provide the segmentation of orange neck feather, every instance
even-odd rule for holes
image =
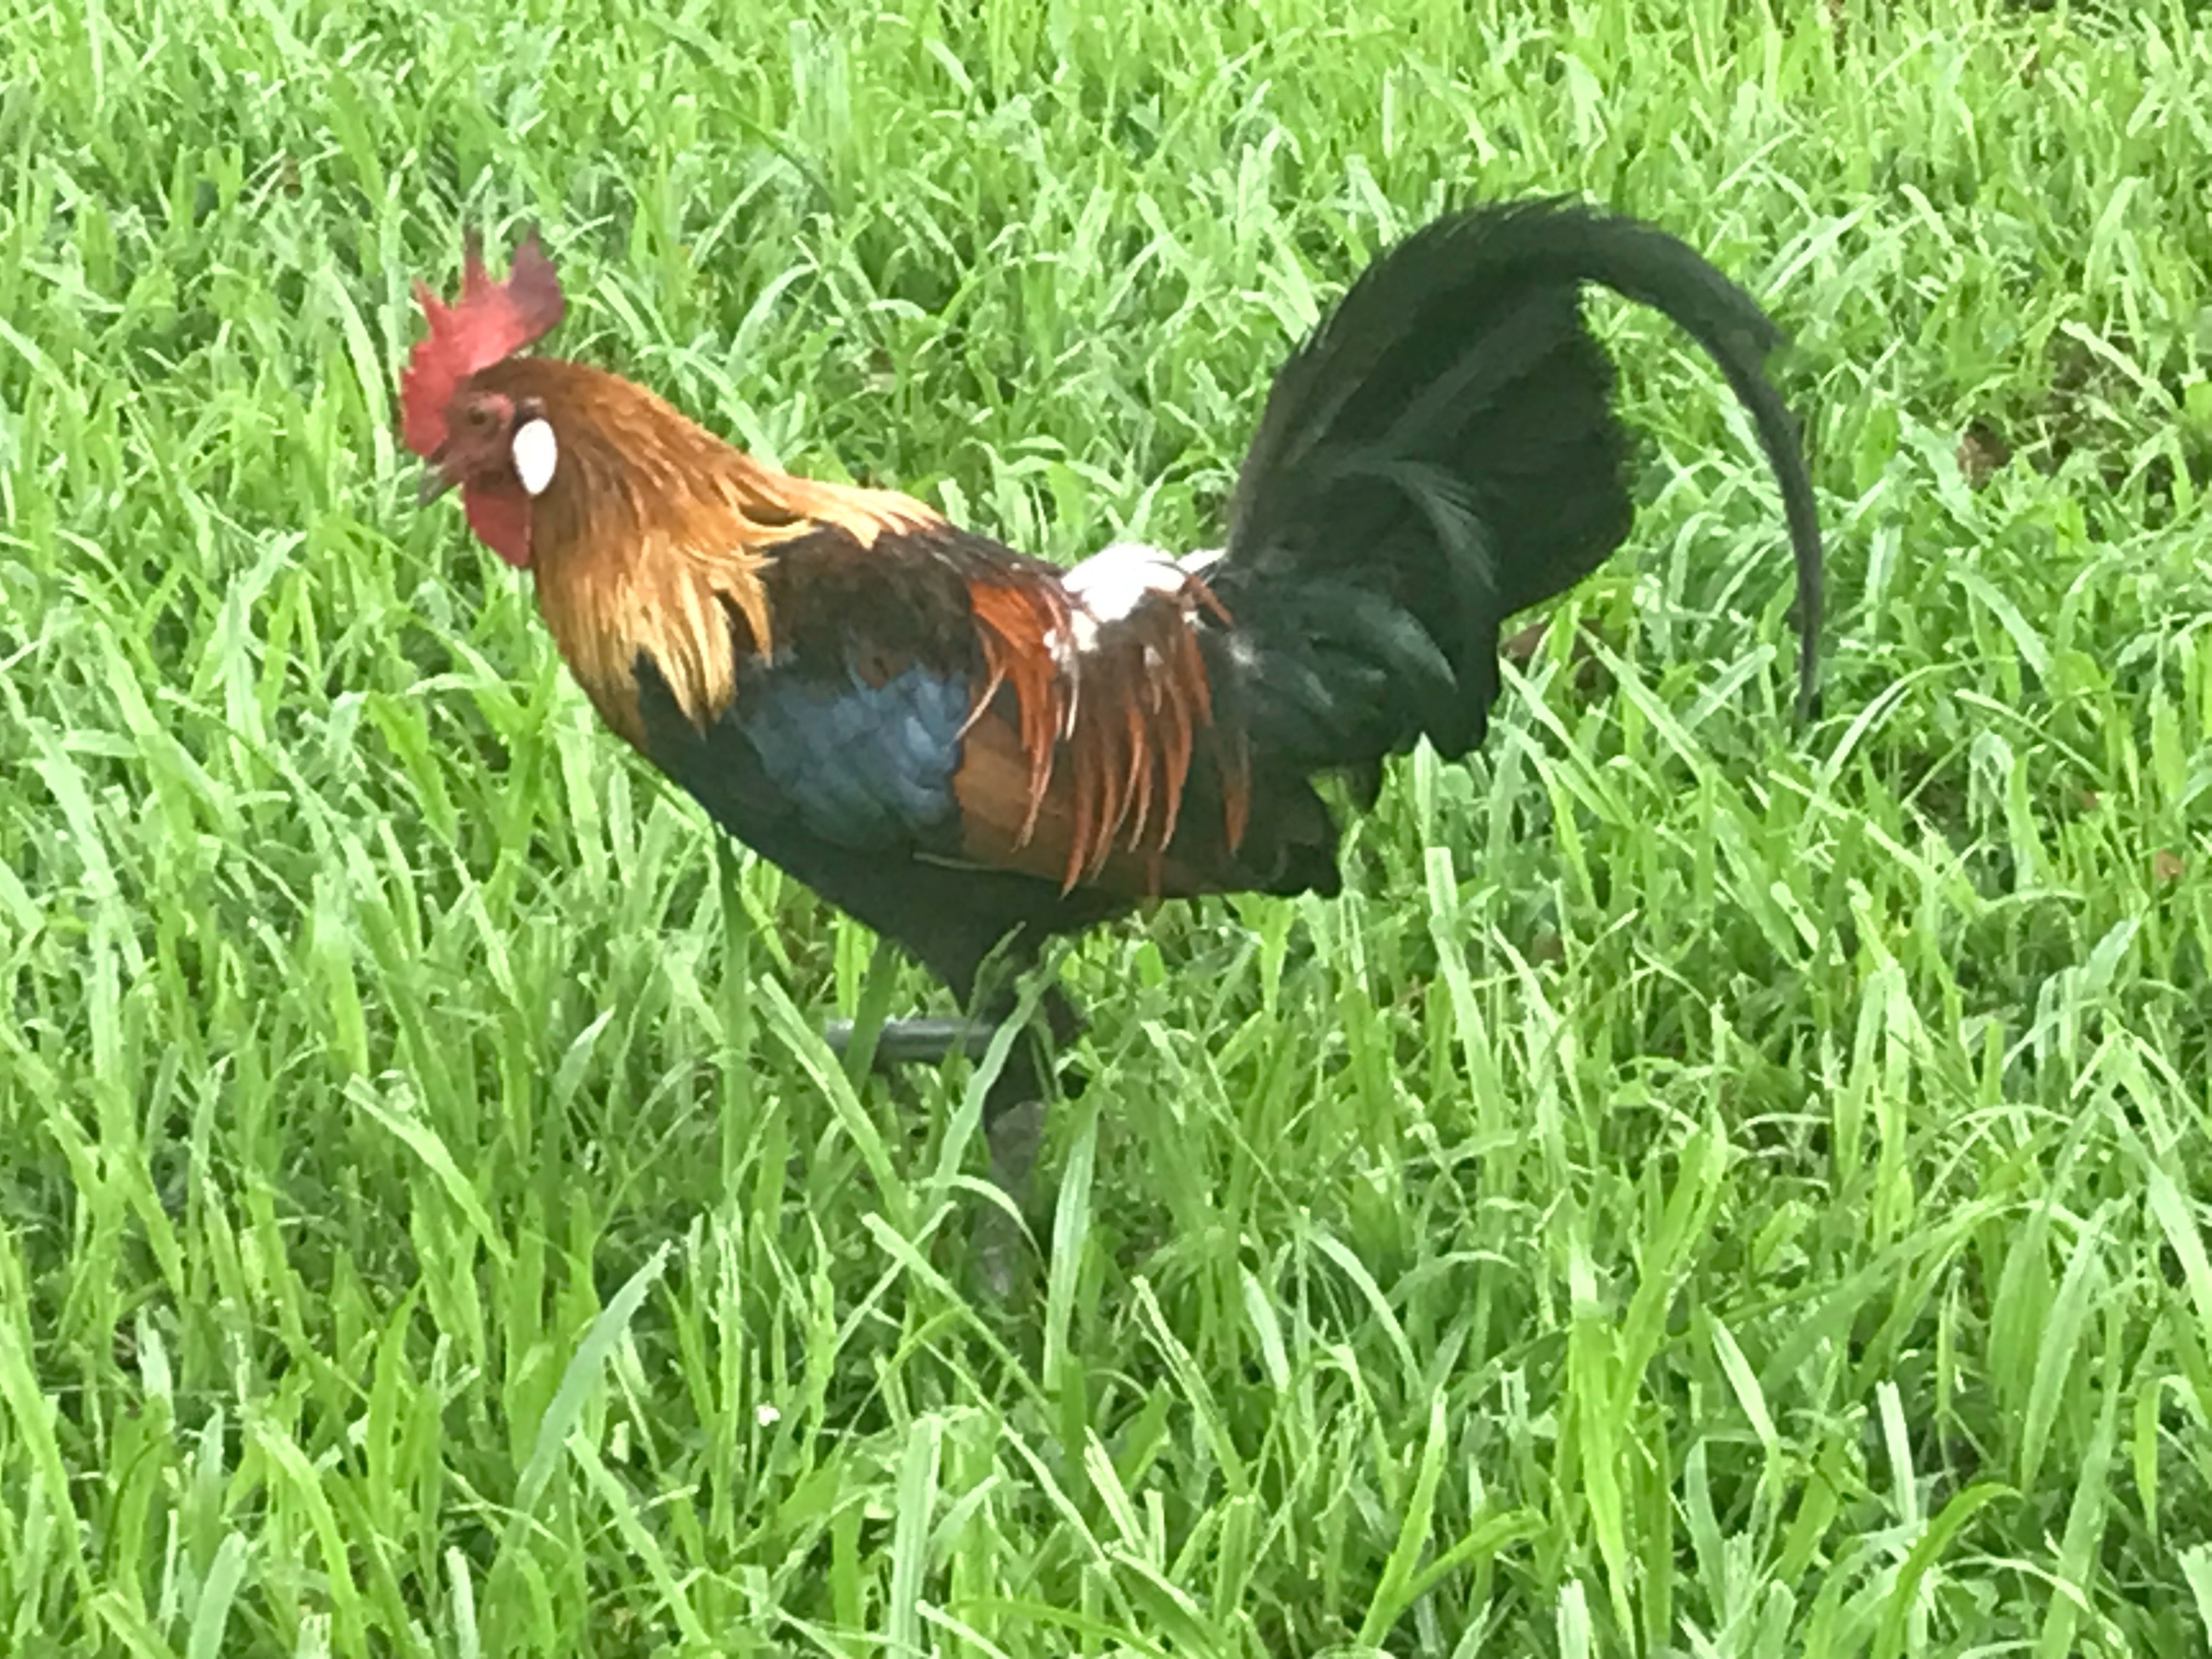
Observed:
[[[803,480],[768,467],[700,427],[650,392],[607,372],[555,359],[519,356],[481,373],[478,384],[541,405],[556,435],[560,457],[551,483],[530,506],[530,557],[539,610],[573,674],[611,728],[642,749],[635,665],[641,651],[651,656],[688,720],[702,731],[733,699],[739,647],[764,656],[773,649],[773,628],[759,574],[781,547],[826,526],[844,530],[866,546],[882,536],[933,528],[943,521],[927,505],[899,494]]]

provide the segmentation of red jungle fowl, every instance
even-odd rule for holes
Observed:
[[[1813,494],[1791,418],[1762,369],[1780,335],[1758,303],[1685,243],[1643,222],[1551,198],[1480,206],[1437,220],[1378,257],[1277,374],[1241,470],[1221,551],[1185,558],[1121,544],[1068,568],[1020,554],[902,494],[810,481],[763,465],[623,377],[524,349],[560,321],[565,304],[552,264],[532,236],[495,283],[470,237],[460,295],[449,307],[416,284],[428,329],[401,376],[404,442],[425,460],[424,502],[457,485],[470,527],[501,559],[533,574],[538,607],[575,678],[608,725],[690,794],[731,835],[916,957],[949,986],[985,1033],[1015,1006],[1008,979],[975,1004],[979,969],[1002,944],[1012,968],[1032,964],[1043,941],[1122,915],[1156,896],[1339,890],[1338,828],[1311,780],[1334,772],[1371,804],[1383,760],[1425,737],[1448,759],[1480,744],[1498,689],[1500,624],[1582,580],[1623,542],[1633,517],[1610,361],[1585,327],[1581,289],[1595,282],[1670,316],[1705,349],[1748,410],[1778,483],[1796,569],[1800,716],[1814,714],[1822,556]],[[959,1022],[911,1020],[885,1024],[879,1055],[921,1060],[963,1041]],[[993,1095],[994,1112],[1039,1092],[1039,1055],[1018,1047]],[[1061,1042],[1079,1022],[1056,988],[1043,1005]]]

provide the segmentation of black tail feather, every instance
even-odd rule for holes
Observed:
[[[1624,477],[1627,437],[1611,405],[1614,371],[1582,316],[1581,288],[1594,281],[1668,314],[1706,349],[1747,409],[1780,486],[1798,580],[1800,715],[1815,712],[1822,556],[1814,500],[1792,418],[1762,369],[1781,335],[1758,303],[1687,245],[1653,226],[1559,198],[1484,205],[1433,222],[1379,257],[1279,373],[1238,481],[1224,560],[1208,576],[1240,624],[1255,746],[1286,767],[1363,767],[1425,735],[1449,755],[1480,744],[1498,690],[1497,640],[1505,617],[1572,587],[1619,547],[1633,517]]]

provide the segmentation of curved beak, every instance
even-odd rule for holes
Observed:
[[[427,506],[453,489],[457,482],[434,458],[425,464],[419,477],[416,490],[418,506]]]

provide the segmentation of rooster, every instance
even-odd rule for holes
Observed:
[[[1571,587],[1619,547],[1632,524],[1625,429],[1610,406],[1614,370],[1583,318],[1583,287],[1597,283],[1668,314],[1705,349],[1747,408],[1778,484],[1796,567],[1799,714],[1814,714],[1822,556],[1813,494],[1792,420],[1762,368],[1780,334],[1759,305],[1685,243],[1652,225],[1561,198],[1488,204],[1436,220],[1376,258],[1276,374],[1237,482],[1221,550],[1183,558],[1121,543],[1067,568],[1013,550],[902,493],[815,482],[768,466],[614,373],[525,350],[562,319],[562,289],[533,233],[495,282],[471,235],[455,301],[416,286],[428,327],[401,374],[404,441],[424,460],[423,502],[457,487],[470,528],[501,560],[532,574],[538,609],[574,678],[607,726],[690,795],[729,834],[920,960],[975,1018],[886,1023],[879,1054],[927,1060],[1003,1019],[1016,1004],[1006,976],[977,994],[987,959],[1027,968],[1043,944],[1167,897],[1338,891],[1338,827],[1315,781],[1334,774],[1371,805],[1384,760],[1425,738],[1448,759],[1479,745],[1499,689],[1500,624]],[[1036,1056],[1007,1064],[994,1103],[1035,1094]],[[1051,1035],[1064,1042],[1079,1021],[1055,988],[1042,998]]]

